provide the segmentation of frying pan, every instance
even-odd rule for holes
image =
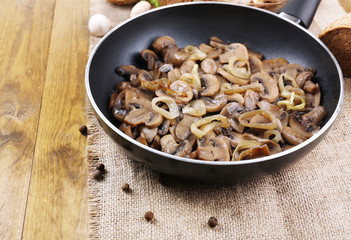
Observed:
[[[126,21],[112,29],[96,46],[88,60],[85,79],[87,94],[97,118],[103,128],[132,158],[145,164],[153,170],[170,175],[191,180],[210,182],[231,182],[242,176],[257,176],[278,171],[283,167],[301,158],[313,149],[327,133],[339,113],[342,103],[344,92],[343,77],[339,66],[333,55],[321,41],[315,37],[302,26],[308,27],[320,1],[293,0],[288,3],[283,12],[289,19],[284,18],[275,13],[251,7],[226,3],[212,2],[195,2],[171,5],[154,9],[146,13]],[[237,42],[244,43],[253,50],[263,53],[266,58],[284,57],[290,62],[299,64],[305,67],[313,67],[317,69],[316,77],[320,85],[322,96],[321,103],[328,113],[320,131],[312,137],[301,144],[283,152],[270,156],[250,160],[231,162],[214,162],[202,161],[179,157],[164,153],[150,148],[129,137],[118,129],[118,124],[108,108],[109,99],[117,82],[126,80],[115,73],[116,66],[131,64],[141,68],[140,53],[142,49],[149,48],[154,40],[162,35],[168,35],[175,39],[178,46],[183,47],[190,44],[199,46],[203,42],[207,43],[211,36],[216,36],[227,42]],[[300,20],[300,25],[290,20]]]

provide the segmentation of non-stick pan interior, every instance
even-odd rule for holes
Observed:
[[[107,36],[103,40],[93,55],[89,68],[89,84],[92,96],[99,109],[112,124],[116,123],[108,109],[109,98],[117,82],[126,80],[115,73],[115,68],[120,65],[132,64],[141,67],[140,51],[145,48],[149,48],[156,38],[163,35],[168,35],[175,39],[178,46],[183,47],[190,44],[197,45],[208,41],[211,36],[216,36],[225,41],[246,43],[249,48],[263,53],[266,58],[284,57],[290,62],[300,64],[305,67],[313,67],[317,69],[317,75],[322,91],[322,103],[328,112],[328,116],[325,122],[331,117],[338,103],[340,95],[340,73],[333,59],[325,48],[305,30],[280,18],[276,14],[248,7],[216,3],[202,3],[168,7],[148,13],[133,19],[117,27]]]

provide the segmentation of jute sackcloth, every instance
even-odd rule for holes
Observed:
[[[258,178],[238,178],[236,183],[225,185],[216,185],[195,183],[169,178],[164,185],[157,180],[158,174],[129,158],[123,151],[100,127],[89,104],[87,104],[88,136],[87,157],[89,165],[88,191],[90,223],[90,231],[89,235],[91,239],[246,239],[351,239],[351,87],[351,79],[345,79],[345,96],[343,108],[335,123],[327,135],[312,152],[296,163],[276,173]],[[91,0],[91,14],[102,13],[109,17],[115,25],[128,17],[130,7],[117,7],[104,0]],[[103,181],[97,181],[91,177],[98,162],[106,164],[107,172]],[[220,224],[214,228],[210,228],[207,223],[210,216],[215,216]],[[149,223],[143,218],[146,211],[154,212],[154,219]],[[121,190],[122,183],[128,183],[132,191],[126,192]],[[91,37],[91,48],[98,42],[99,38]]]

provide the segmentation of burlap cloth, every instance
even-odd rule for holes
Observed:
[[[109,136],[102,130],[95,117],[89,104],[87,104],[88,126],[89,130],[87,152],[89,167],[88,189],[90,224],[90,231],[89,235],[91,239],[231,239],[351,239],[351,100],[351,79],[346,79],[345,99],[341,113],[325,139],[309,154],[303,159],[277,173],[259,178],[242,178],[232,185],[221,185],[197,184],[171,178],[163,185],[157,179],[158,174],[146,168],[141,164],[129,158]],[[91,0],[91,14],[104,12],[115,24],[127,18],[129,14],[129,7],[116,7],[104,0]],[[96,162],[104,162],[108,171],[104,180],[99,182],[92,178]],[[220,224],[214,228],[208,227],[207,222],[210,216],[216,216]],[[156,217],[148,223],[144,218],[145,211],[152,211]],[[128,193],[121,191],[122,183],[129,183],[132,191]],[[91,48],[95,45],[100,38],[91,37]]]

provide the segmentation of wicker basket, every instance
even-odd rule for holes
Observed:
[[[262,1],[264,3],[253,3],[253,0],[252,3],[241,3],[244,1],[236,0],[204,0],[206,1],[225,2],[230,3],[234,3],[251,6],[260,8],[275,12],[276,12],[280,9],[286,4],[288,0]],[[161,6],[173,4],[178,3],[187,2],[191,2],[195,0],[159,0]]]

